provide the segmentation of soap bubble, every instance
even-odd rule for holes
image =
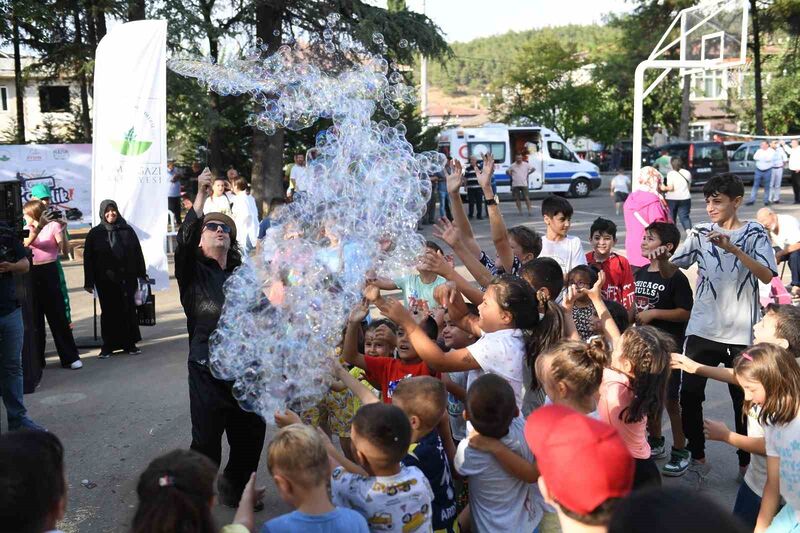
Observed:
[[[406,48],[409,46],[409,42],[405,39],[401,39],[398,43],[398,46],[401,48]]]
[[[371,270],[392,278],[409,272],[425,242],[415,230],[432,192],[429,175],[442,170],[445,157],[437,152],[414,153],[402,123],[377,122],[371,117],[379,108],[396,121],[400,106],[414,101],[415,92],[381,55],[367,53],[363,46],[342,33],[338,48],[331,37],[321,47],[328,55],[323,67],[311,61],[305,52],[284,44],[270,56],[264,53],[265,45],[259,41],[239,59],[219,64],[202,57],[177,56],[168,62],[169,69],[194,79],[221,95],[250,95],[257,107],[246,123],[271,135],[281,128],[298,130],[310,127],[321,118],[332,118],[332,125],[316,134],[315,145],[307,154],[306,178],[309,188],[303,195],[273,216],[272,224],[262,242],[262,254],[237,269],[224,286],[226,300],[217,328],[210,339],[209,367],[216,377],[233,382],[232,393],[243,408],[257,413],[269,422],[276,408],[302,409],[316,404],[330,389],[331,371],[349,311],[359,302],[366,273]],[[359,51],[358,64],[335,63],[336,49]],[[331,14],[320,22],[328,23],[322,37],[334,35],[330,27],[338,22],[339,14]],[[382,48],[385,39],[377,32],[372,41]]]

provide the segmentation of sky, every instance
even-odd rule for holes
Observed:
[[[421,12],[424,1],[426,14],[442,29],[448,42],[464,42],[475,38],[505,33],[510,30],[519,31],[548,26],[558,26],[570,24],[581,24],[602,23],[602,16],[610,12],[619,13],[632,11],[632,4],[623,0],[493,0],[488,2],[484,0],[407,0],[408,9]],[[366,0],[371,4],[386,7],[386,0]]]

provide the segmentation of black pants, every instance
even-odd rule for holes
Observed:
[[[230,449],[229,459],[223,473],[232,490],[231,496],[237,501],[249,479],[251,473],[256,471],[264,443],[266,426],[263,420],[256,414],[244,411],[233,396],[231,389],[233,383],[216,379],[205,365],[189,361],[188,366],[188,373],[192,430],[192,438],[191,449],[204,454],[217,464],[221,464],[222,448],[221,441],[223,433],[226,433]]]
[[[174,219],[176,224],[181,224],[181,197],[168,197],[168,209],[173,213]]]
[[[633,489],[636,490],[652,487],[660,487],[662,484],[661,476],[657,465],[652,458],[644,459],[637,459],[635,461],[635,467]]]
[[[66,310],[61,290],[58,271],[56,262],[32,266],[31,271],[34,297],[36,301],[36,311],[33,316],[33,327],[38,331],[39,337],[36,344],[41,353],[33,355],[35,359],[43,359],[46,340],[45,335],[44,321],[46,317],[62,367],[67,367],[79,359],[78,351],[66,315]]]
[[[703,459],[705,455],[704,451],[705,439],[703,429],[703,402],[706,398],[704,394],[707,378],[683,372],[681,387],[681,401],[683,429],[687,440],[687,449],[691,452],[693,459]],[[718,366],[721,362],[726,368],[731,368],[733,361],[747,346],[725,344],[691,335],[686,339],[685,355],[696,362],[711,366]],[[733,385],[728,385],[730,396],[733,403],[736,433],[746,435],[746,423],[742,415],[744,392],[740,387]],[[750,461],[749,453],[738,450],[739,466],[747,466]]]
[[[800,171],[791,171],[791,183],[793,191],[794,197],[794,203],[800,203]]]
[[[470,218],[473,217],[474,208],[477,212],[476,214],[478,219],[482,219],[483,203],[483,196],[481,188],[467,188],[468,208],[468,215]]]

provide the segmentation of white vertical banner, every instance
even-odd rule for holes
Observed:
[[[167,227],[167,196],[170,183],[166,176],[166,40],[167,22],[159,20],[147,20],[127,23],[113,28],[101,41],[96,49],[93,103],[92,218],[93,226],[100,222],[99,205],[105,198],[116,201],[122,216],[135,230],[141,243],[149,277],[155,279],[157,289],[166,289],[168,284],[168,264],[164,246]]]

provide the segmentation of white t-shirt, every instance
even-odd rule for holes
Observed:
[[[203,208],[204,214],[207,214],[215,212],[219,212],[233,218],[232,204],[234,196],[226,192],[221,196],[210,196],[206,198]],[[238,233],[238,226],[237,228],[237,235]]]
[[[773,245],[782,248],[794,244],[800,243],[800,222],[795,216],[784,214],[777,214],[778,226],[778,232],[769,232]]]
[[[257,240],[258,232],[258,216],[257,209],[254,198],[245,192],[241,192],[233,195],[232,204],[232,217],[236,223],[237,233],[237,240],[240,248],[244,251],[254,248]]]
[[[365,477],[345,471],[341,466],[334,469],[331,478],[331,493],[333,506],[352,508],[361,514],[367,521],[370,531],[387,531],[432,532],[432,507],[433,493],[428,480],[416,466],[401,466],[399,473],[393,476]]]
[[[628,177],[623,174],[617,174],[612,180],[611,185],[614,192],[628,193],[630,192],[629,187],[630,181]]]
[[[454,461],[456,472],[469,478],[469,501],[474,532],[532,532],[540,522],[543,514],[543,500],[537,489],[536,484],[529,484],[512,476],[502,468],[493,455],[469,447],[468,440],[462,440],[459,444]],[[527,445],[524,436],[524,420],[518,416],[512,422],[507,435],[502,438],[501,442],[527,461],[534,462],[534,457]]]
[[[790,507],[794,510],[798,520],[800,520],[800,416],[796,418],[786,425],[776,426],[769,425],[765,427],[766,449],[767,457],[780,457],[780,493]]]
[[[751,454],[751,458],[750,465],[744,477],[744,481],[750,489],[760,497],[762,497],[767,475],[766,457],[759,454]],[[747,436],[754,438],[763,438],[765,435],[764,427],[758,422],[758,417],[760,410],[759,406],[755,406],[747,414]]]
[[[511,183],[512,187],[528,187],[528,175],[532,172],[533,168],[528,163],[523,161],[519,164],[515,162],[509,166],[508,173],[511,178]]]
[[[467,382],[467,389],[471,386],[473,382],[485,373],[493,373],[505,379],[511,386],[514,391],[517,407],[522,410],[523,386],[523,365],[525,365],[525,346],[522,331],[518,329],[504,329],[489,333],[485,333],[474,343],[466,348],[482,369],[477,370],[470,370]]]
[[[797,147],[791,148],[790,147],[789,152],[788,166],[791,171],[800,171],[800,146]]]
[[[734,254],[726,252],[711,243],[706,237],[709,232],[715,231],[728,235],[731,242],[760,263],[769,267],[775,277],[777,270],[775,256],[768,234],[762,225],[755,222],[744,222],[741,227],[733,231],[727,231],[712,223],[705,223],[696,225],[671,258],[671,262],[681,268],[687,269],[693,264],[697,264],[698,270],[694,303],[685,336],[694,335],[723,344],[750,345],[752,341],[752,326],[761,319],[758,279],[749,269],[745,268]]]
[[[292,168],[290,174],[290,180],[294,183],[294,187],[295,191],[300,192],[304,192],[308,190],[308,185],[307,181],[308,173],[308,167],[306,166],[302,167],[296,164]]]
[[[551,241],[546,237],[542,237],[542,250],[539,257],[550,257],[556,260],[561,267],[565,276],[568,274],[571,269],[578,265],[586,265],[586,260],[581,241],[577,236],[568,236],[560,241]]]
[[[689,171],[685,169],[681,169],[680,171],[671,170],[666,177],[668,186],[672,186],[674,190],[666,192],[665,197],[668,200],[685,200],[691,198],[690,185],[692,176]]]
[[[759,148],[754,154],[753,158],[756,163],[756,167],[760,170],[767,170],[772,168],[775,152],[771,147],[766,149]]]

